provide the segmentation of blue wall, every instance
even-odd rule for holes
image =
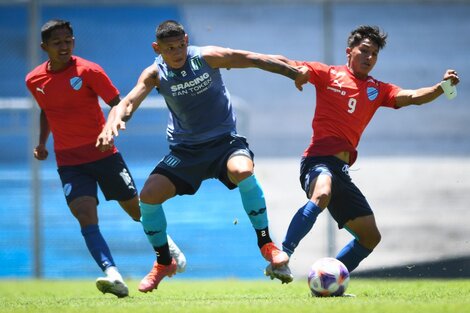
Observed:
[[[468,104],[470,85],[470,35],[470,5],[460,4],[451,6],[418,4],[383,5],[378,2],[358,5],[345,3],[334,5],[334,63],[345,63],[345,40],[350,30],[361,23],[378,24],[389,33],[389,42],[372,74],[381,80],[393,82],[406,88],[415,88],[439,82],[446,68],[455,67],[462,77],[458,98],[451,102],[442,97],[425,108],[415,107],[397,111],[389,110],[379,111],[364,135],[360,145],[360,156],[467,156],[470,152],[470,108]],[[155,56],[151,46],[156,25],[164,19],[178,19],[185,24],[192,43],[200,45],[217,45],[276,54],[283,54],[295,60],[323,60],[322,16],[321,5],[194,5],[185,6],[43,7],[41,24],[52,17],[72,20],[76,38],[76,54],[96,62],[103,66],[122,93],[126,94],[135,83],[141,71],[153,62]],[[264,263],[256,246],[255,236],[242,208],[238,191],[228,191],[217,181],[207,181],[195,197],[177,197],[166,205],[170,232],[187,254],[189,264],[188,273],[180,277],[261,277]],[[287,78],[253,69],[222,71],[231,93],[245,99],[247,106],[244,111],[249,117],[246,134],[257,156],[298,157],[309,141],[315,96],[313,86],[307,86],[301,94]],[[28,111],[0,110],[0,147],[0,197],[3,201],[0,207],[0,277],[27,277],[32,275],[30,185],[29,172]],[[88,256],[76,222],[68,211],[61,189],[52,153],[48,161],[42,163],[42,198],[44,226],[44,272],[47,277],[98,276],[98,268]],[[23,80],[27,72],[27,13],[25,5],[0,7],[0,98],[28,96]],[[140,189],[149,173],[167,150],[164,133],[167,112],[163,110],[140,110],[130,122],[128,131],[117,141]],[[101,201],[100,208],[101,227],[125,276],[139,277],[147,272],[154,258],[151,250],[138,225],[132,222],[115,204]]]

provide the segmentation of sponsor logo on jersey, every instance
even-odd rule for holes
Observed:
[[[206,72],[201,75],[193,79],[186,82],[182,83],[175,84],[170,86],[171,91],[173,96],[185,95],[190,94],[195,94],[193,93],[199,94],[205,91],[209,88],[212,81],[210,74]]]
[[[202,66],[202,62],[199,57],[200,56],[195,56],[190,59],[190,65],[191,69],[195,71],[200,69]]]
[[[181,160],[174,156],[170,155],[169,155],[164,158],[163,162],[170,167],[176,167],[181,161]]]
[[[44,88],[46,87],[39,88],[41,87],[36,87],[36,91],[40,92],[44,95],[45,95]]]
[[[70,79],[70,84],[73,89],[78,91],[82,86],[82,78],[80,77],[74,77]]]
[[[374,87],[367,87],[367,95],[369,100],[372,101],[376,99],[378,95],[378,90]]]
[[[333,87],[331,86],[327,86],[327,90],[330,90],[336,93],[338,93],[343,96],[347,95],[346,94],[346,91],[345,90],[341,90]]]

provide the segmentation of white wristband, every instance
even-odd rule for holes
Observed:
[[[455,98],[457,95],[457,90],[455,85],[451,85],[451,80],[449,79],[445,80],[443,80],[440,84],[441,88],[443,89],[444,93],[449,100]]]

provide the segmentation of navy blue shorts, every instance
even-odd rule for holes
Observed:
[[[179,144],[170,147],[170,153],[164,157],[150,174],[160,174],[169,178],[175,186],[177,195],[194,194],[198,190],[203,180],[211,178],[219,179],[227,188],[232,189],[238,187],[229,180],[227,172],[227,162],[230,157],[234,155],[244,155],[253,160],[254,154],[249,148],[246,138],[233,134],[229,134],[208,142],[194,145]]]
[[[349,175],[349,168],[348,164],[333,156],[328,156],[324,157],[306,157],[302,158],[301,163],[300,183],[308,198],[310,198],[309,192],[311,183],[318,175],[323,174],[329,175],[332,179],[331,199],[327,208],[332,216],[338,224],[338,228],[343,228],[345,223],[358,217],[372,215],[373,212],[365,197],[358,188],[352,181]]]
[[[68,204],[77,197],[86,196],[96,197],[98,203],[97,186],[99,186],[106,200],[111,200],[124,201],[132,199],[137,193],[134,181],[120,153],[117,153],[103,159],[88,163],[72,166],[59,166],[58,171],[62,184],[64,193]]]

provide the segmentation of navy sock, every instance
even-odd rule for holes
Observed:
[[[285,238],[282,244],[283,251],[285,251],[289,256],[292,255],[295,249],[303,237],[310,231],[314,224],[316,220],[318,215],[322,212],[321,208],[311,201],[308,201],[304,206],[299,209],[292,219],[290,224]]]
[[[336,259],[340,260],[347,268],[350,273],[358,266],[361,261],[369,255],[373,251],[368,249],[363,246],[355,239],[350,242],[340,251],[336,257]]]
[[[85,240],[88,249],[90,253],[100,268],[104,271],[111,266],[115,266],[115,264],[108,246],[101,234],[98,225],[89,225],[81,229],[81,232]]]

